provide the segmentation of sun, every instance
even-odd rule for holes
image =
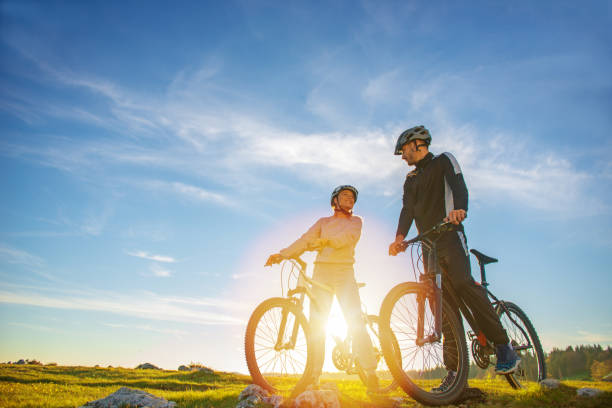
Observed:
[[[329,338],[333,338],[333,336],[337,336],[343,339],[346,337],[347,331],[347,325],[337,299],[334,299],[327,324],[326,329],[328,339]]]
[[[336,344],[334,337],[338,337],[342,341],[347,337],[347,325],[337,300],[334,298],[326,327],[326,352],[325,361],[323,369],[324,372],[338,372],[331,358],[331,354]]]

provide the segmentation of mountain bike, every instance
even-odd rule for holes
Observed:
[[[330,287],[306,276],[306,263],[299,258],[283,260],[281,267],[281,287],[289,289],[286,296],[267,299],[257,306],[248,321],[245,339],[245,353],[248,368],[254,383],[273,393],[288,394],[292,399],[300,394],[312,381],[312,361],[311,330],[304,312],[304,304],[306,296],[317,307],[317,300],[312,291],[315,286],[333,293]],[[335,346],[332,351],[332,359],[336,368],[349,374],[357,374],[365,385],[366,375],[352,349],[352,338],[350,334],[344,339],[334,335]],[[379,369],[385,370],[379,338],[378,316],[369,315],[362,308],[362,315],[372,342]],[[381,392],[388,392],[397,387],[397,383],[392,379],[387,380],[381,379]],[[286,285],[283,281],[283,275],[287,276]],[[361,288],[366,284],[357,284]]]
[[[403,242],[403,250],[410,248],[413,270],[418,281],[401,283],[391,289],[383,301],[380,312],[381,346],[390,371],[402,389],[416,400],[427,405],[444,405],[453,403],[461,394],[467,383],[469,368],[469,360],[466,338],[461,317],[465,318],[472,330],[468,332],[473,360],[480,367],[485,369],[494,364],[495,348],[492,342],[486,338],[478,326],[472,313],[450,285],[445,281],[438,261],[436,243],[442,233],[454,230],[454,225],[443,222],[414,238]],[[523,381],[541,381],[546,375],[543,349],[534,327],[525,313],[514,303],[498,299],[488,289],[484,265],[498,261],[475,250],[471,250],[478,260],[481,274],[481,286],[489,296],[514,349],[522,360],[516,373],[504,375],[512,388],[520,388]],[[448,373],[448,368],[457,373],[443,389],[437,387]],[[426,264],[429,268],[423,267],[423,253],[427,255]],[[399,344],[400,358],[396,353]]]

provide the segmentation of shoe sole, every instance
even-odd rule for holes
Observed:
[[[500,375],[504,375],[513,373],[517,370],[519,365],[520,365],[521,360],[519,359],[517,359],[517,360],[513,366],[505,370],[495,370],[496,374]]]

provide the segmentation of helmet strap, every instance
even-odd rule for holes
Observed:
[[[338,197],[336,196],[334,199],[335,203],[334,210],[335,214],[337,212],[344,214],[348,216],[352,216],[352,210],[349,210],[351,211],[345,209],[340,205]]]
[[[342,208],[338,208],[334,207],[334,211],[336,214],[336,212],[344,214],[348,216],[352,216],[352,211],[347,211],[347,210]]]
[[[417,144],[415,141],[415,146],[416,150],[414,151],[419,152],[420,152],[420,147],[426,147],[429,145],[425,144]]]

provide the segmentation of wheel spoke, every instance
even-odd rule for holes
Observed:
[[[424,401],[439,404],[444,395],[450,395],[463,387],[468,368],[467,351],[464,337],[462,342],[459,334],[463,335],[462,326],[456,317],[448,318],[447,314],[449,306],[444,304],[442,327],[442,340],[422,344],[417,342],[418,338],[417,327],[420,321],[423,326],[423,334],[424,338],[435,334],[436,322],[435,309],[431,304],[431,299],[424,297],[422,307],[422,315],[419,316],[419,303],[417,299],[421,284],[415,284],[402,293],[403,288],[397,291],[397,295],[393,298],[387,297],[381,310],[381,316],[390,320],[386,323],[391,330],[396,343],[393,347],[397,350],[399,357],[401,374],[393,373],[395,377],[406,392],[414,391],[415,387],[420,390],[418,394]],[[443,392],[433,391],[432,387],[438,386],[446,375],[446,359],[449,363],[456,361],[461,364],[462,378],[458,381],[453,382],[450,388]],[[386,357],[390,354],[388,337],[382,347]]]
[[[247,353],[247,360],[255,382],[269,389],[287,396],[296,384],[293,379],[278,381],[278,376],[288,376],[300,378],[305,373],[308,357],[308,344],[305,329],[305,320],[299,321],[296,315],[290,308],[287,312],[283,333],[280,332],[283,316],[283,310],[287,310],[282,300],[270,301],[270,306],[261,310],[255,322],[248,325],[253,327],[250,341],[247,332],[247,347],[251,354]],[[297,335],[295,339],[295,344],[290,344],[294,330],[297,329]],[[276,350],[277,343],[282,347]],[[257,369],[254,375],[253,366]]]
[[[544,377],[544,369],[543,352],[537,348],[541,348],[537,335],[531,324],[521,310],[515,305],[509,303],[505,303],[506,308],[502,310],[500,320],[514,348],[521,359],[521,363],[517,372],[508,377],[508,380],[512,386],[518,387],[521,382],[530,381],[538,381]]]

